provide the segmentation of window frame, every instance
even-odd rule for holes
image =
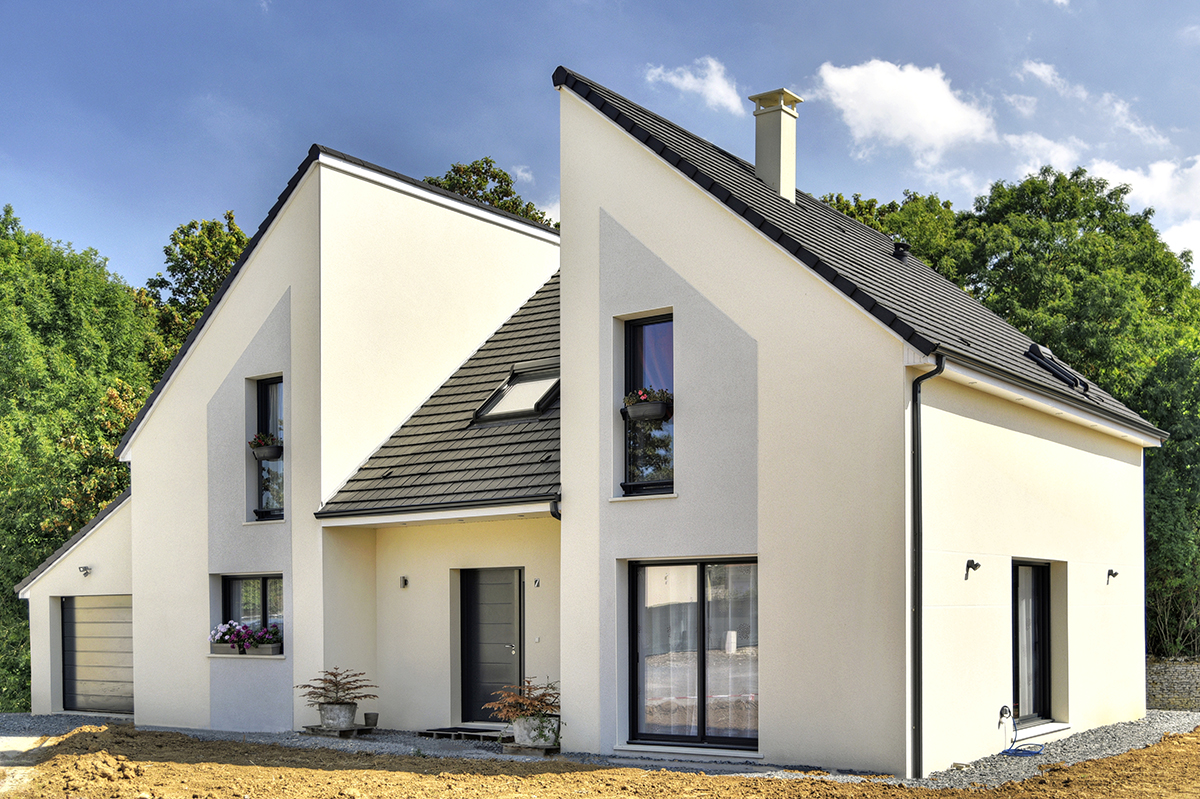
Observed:
[[[707,635],[708,623],[705,596],[705,567],[718,565],[759,565],[758,557],[735,558],[694,558],[628,561],[629,612],[628,623],[629,656],[628,661],[628,744],[682,745],[697,748],[730,749],[758,751],[760,736],[738,738],[727,736],[709,735],[707,731],[708,711],[706,698],[707,690],[707,658],[702,656],[701,646]],[[696,671],[697,699],[696,736],[639,732],[639,719],[643,706],[640,694],[639,645],[639,614],[640,610],[638,573],[644,567],[695,566],[697,575],[696,646]],[[756,620],[758,609],[758,583],[756,575],[755,587],[756,601]]]
[[[268,598],[269,594],[268,585],[270,580],[279,580],[280,586],[280,617],[284,615],[283,602],[283,573],[270,573],[268,574],[233,574],[221,576],[221,604],[222,614],[221,623],[233,620],[233,606],[231,594],[231,582],[236,581],[250,581],[256,579],[260,581],[260,595],[262,599],[262,606],[258,629],[264,628],[270,624],[270,615]],[[285,629],[281,620],[280,625],[281,630]],[[286,647],[286,634],[284,645]],[[240,623],[245,623],[243,619]]]
[[[671,464],[672,478],[668,480],[629,481],[630,469],[633,464],[633,449],[630,445],[631,426],[639,423],[631,419],[623,420],[621,427],[623,465],[621,471],[622,478],[620,485],[623,496],[639,496],[674,493],[674,415],[670,419],[672,441]],[[672,341],[674,332],[674,312],[625,320],[623,324],[624,340],[624,387],[622,398],[639,388],[643,388],[641,366],[644,360],[644,352],[636,352],[634,342],[639,338],[632,334],[634,328],[644,328],[651,325],[670,322],[672,326]],[[674,395],[674,359],[672,350],[672,384],[669,389]],[[661,389],[666,387],[657,386],[653,388]]]
[[[283,386],[283,376],[279,376],[262,378],[255,381],[256,408],[255,419],[255,433],[271,431],[274,426],[271,416],[270,386],[278,385],[278,403],[281,416],[285,397]],[[286,474],[284,466],[284,457],[271,461],[254,461],[255,476],[254,483],[255,487],[253,512],[256,521],[277,521],[285,519],[285,508],[262,508],[262,498],[265,487],[264,471],[267,464],[278,464],[278,471],[284,487],[286,498]],[[284,438],[280,430],[274,433],[284,444]]]
[[[1053,721],[1051,683],[1052,642],[1053,638],[1051,603],[1051,565],[1045,562],[1014,560],[1012,564],[1012,671],[1013,688],[1012,701],[1014,725],[1019,728]],[[1037,711],[1023,714],[1020,705],[1020,668],[1023,655],[1020,644],[1019,609],[1020,571],[1022,567],[1031,569],[1032,635],[1037,648],[1028,655],[1032,673],[1033,703]]]

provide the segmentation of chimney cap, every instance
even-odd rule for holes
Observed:
[[[799,96],[784,88],[753,95],[747,98],[756,105],[754,115],[783,109],[793,116],[799,116],[795,106],[804,101]]]

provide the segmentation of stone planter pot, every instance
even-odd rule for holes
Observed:
[[[322,727],[337,729],[348,729],[355,726],[354,722],[358,703],[351,702],[349,703],[319,703],[318,706]]]
[[[244,650],[233,647],[228,643],[214,643],[210,642],[210,653],[216,655],[231,655],[244,654]]]
[[[282,644],[278,643],[274,644],[261,644],[257,647],[249,647],[244,652],[249,655],[280,655],[282,651]]]
[[[271,461],[281,459],[283,452],[283,445],[256,447],[252,448],[252,453],[257,461]]]
[[[512,723],[514,739],[514,745],[526,747],[559,747],[560,735],[560,717],[553,715],[531,716],[517,718]]]
[[[673,413],[673,403],[661,401],[644,402],[620,408],[623,419],[635,421],[665,421],[670,419]]]
[[[371,727],[376,727],[378,724],[378,712],[365,712],[363,722],[364,726]]]

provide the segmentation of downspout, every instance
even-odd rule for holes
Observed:
[[[561,521],[562,517],[560,506],[561,498],[561,494],[560,494],[550,501],[550,505],[549,507],[551,516],[556,520]]]
[[[945,357],[939,353],[936,357],[936,368],[914,379],[912,386],[911,420],[912,452],[912,540],[911,566],[912,606],[911,612],[912,646],[912,730],[913,778],[922,777],[923,705],[923,666],[922,625],[923,591],[922,581],[923,527],[922,478],[921,401],[921,383],[942,374],[945,367]]]

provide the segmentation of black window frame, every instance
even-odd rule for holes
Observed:
[[[729,749],[758,751],[760,737],[740,738],[707,734],[707,703],[705,699],[707,683],[707,658],[702,656],[702,642],[707,638],[708,622],[706,616],[705,567],[713,565],[758,565],[758,557],[745,558],[714,558],[632,561],[628,563],[629,601],[628,636],[629,644],[628,683],[629,711],[627,744],[675,744],[698,748]],[[696,654],[697,716],[697,735],[676,735],[639,732],[637,723],[642,707],[639,686],[640,631],[639,624],[638,570],[643,567],[695,565],[697,576]]]
[[[1051,566],[1047,563],[1014,560],[1012,564],[1012,618],[1013,718],[1016,727],[1032,726],[1053,720],[1051,708],[1051,651],[1052,641],[1051,606]],[[1032,713],[1022,711],[1020,704],[1019,668],[1022,655],[1020,650],[1018,594],[1019,590],[1019,571],[1021,567],[1032,568],[1033,642],[1034,651],[1030,653],[1033,676],[1033,703],[1038,710]]]
[[[221,585],[222,623],[233,620],[233,606],[231,594],[231,582],[236,581],[244,582],[258,579],[260,583],[260,592],[262,609],[257,629],[268,627],[270,616],[268,599],[269,595],[268,584],[270,580],[280,580],[280,614],[283,614],[283,576],[280,572],[271,574],[229,575],[223,575]]]
[[[286,474],[284,468],[284,461],[282,457],[276,461],[255,461],[255,506],[253,510],[256,521],[281,520],[285,518],[285,508],[261,508],[264,489],[264,477],[263,473],[267,463],[278,463],[278,469],[286,487]],[[270,410],[270,387],[278,384],[280,393],[283,389],[283,376],[269,377],[256,380],[256,432],[268,432],[273,427]],[[280,412],[282,412],[284,397],[282,393],[279,397]],[[283,437],[279,436],[282,444]]]
[[[673,313],[651,316],[624,321],[624,347],[625,357],[624,396],[643,387],[640,367],[643,356],[635,345],[643,340],[634,332],[648,326],[665,322],[671,322],[673,335]],[[672,480],[628,481],[633,456],[632,440],[634,425],[640,423],[627,418],[623,424],[623,446],[624,464],[622,470],[623,479],[620,484],[624,496],[635,496],[674,493],[674,454],[672,446]],[[674,394],[673,361],[672,356],[672,385],[669,389]],[[672,426],[672,439],[674,419],[672,415],[670,422]],[[655,386],[656,390],[666,387]]]

